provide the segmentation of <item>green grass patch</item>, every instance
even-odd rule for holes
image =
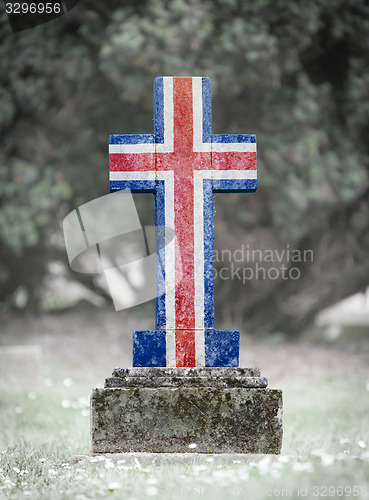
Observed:
[[[313,385],[297,381],[284,387],[284,442],[281,458],[259,457],[247,464],[232,462],[225,466],[206,456],[202,463],[194,465],[164,465],[133,463],[113,463],[109,459],[71,465],[70,459],[75,455],[90,453],[88,400],[90,387],[62,387],[46,388],[35,391],[1,390],[0,398],[0,498],[22,499],[28,497],[35,499],[136,499],[154,497],[162,499],[267,498],[273,497],[292,498],[369,498],[368,472],[369,468],[369,395],[364,380],[333,378]]]

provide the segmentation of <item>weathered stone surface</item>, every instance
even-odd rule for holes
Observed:
[[[258,388],[266,388],[268,384],[267,378],[263,377],[194,377],[179,377],[169,376],[144,378],[146,377],[136,377],[129,376],[125,377],[110,377],[105,380],[105,388],[124,387],[144,387],[148,388],[163,387],[235,387]]]
[[[234,376],[239,377],[243,376],[248,377],[260,377],[261,373],[260,368],[236,367],[133,367],[129,368],[115,368],[113,372],[113,377],[124,377],[128,376],[139,377],[162,377],[166,376],[177,377],[201,377],[205,376],[218,377],[232,377]]]
[[[183,453],[188,452],[190,443],[196,444],[196,453],[264,453],[279,454],[282,443],[282,394],[281,390],[240,388],[194,387],[141,388],[112,388],[94,389],[91,398],[91,412],[92,452],[97,453],[138,452],[150,452]]]
[[[267,387],[268,383],[267,378],[259,376],[261,371],[256,368],[226,368],[222,367],[216,368],[195,367],[191,368],[186,367],[178,368],[155,367],[147,368],[116,368],[113,372],[113,376],[105,380],[105,387],[144,387],[148,388],[161,387],[234,387],[263,388]]]

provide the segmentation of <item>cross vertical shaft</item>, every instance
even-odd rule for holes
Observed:
[[[155,79],[154,92],[154,135],[110,135],[110,154],[111,190],[128,188],[134,191],[153,191],[156,198],[156,225],[174,228],[176,239],[175,251],[165,248],[163,275],[159,272],[156,279],[164,281],[164,293],[157,298],[156,331],[135,332],[134,365],[143,366],[238,366],[238,345],[239,333],[235,331],[216,331],[214,323],[212,195],[214,191],[256,191],[256,140],[254,135],[212,135],[211,130],[211,108],[210,80],[206,78],[177,78],[165,77]]]

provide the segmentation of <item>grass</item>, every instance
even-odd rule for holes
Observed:
[[[201,464],[189,465],[145,465],[136,460],[133,465],[113,462],[108,459],[71,465],[70,459],[75,455],[90,453],[89,430],[88,396],[91,388],[87,386],[47,387],[33,392],[9,390],[0,392],[0,498],[22,499],[28,496],[32,499],[137,499],[153,497],[162,499],[187,498],[213,499],[286,497],[291,498],[369,498],[368,472],[369,468],[369,394],[364,380],[341,378],[327,379],[319,383],[295,382],[284,385],[284,443],[281,457],[276,459],[269,457],[256,458],[250,464],[234,463],[224,465],[205,457]]]

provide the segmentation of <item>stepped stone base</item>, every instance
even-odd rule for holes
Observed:
[[[267,382],[258,369],[244,368],[151,368],[114,369],[113,377],[106,379],[105,388],[94,390],[91,397],[91,432],[93,453],[115,453],[134,452],[165,453],[187,453],[192,450],[198,453],[261,453],[276,454],[280,453],[282,442],[282,391],[266,388]]]

